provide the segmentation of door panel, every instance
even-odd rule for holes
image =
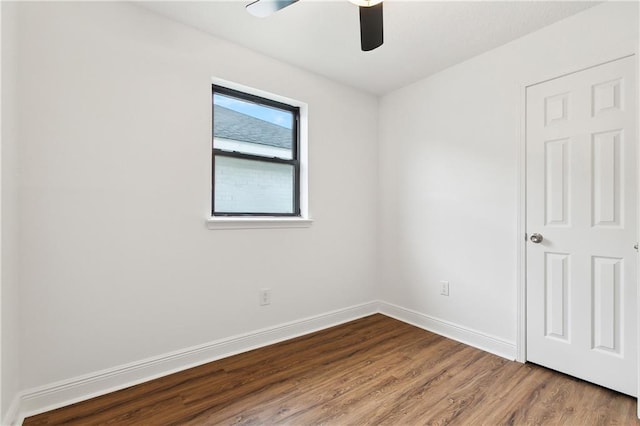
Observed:
[[[636,114],[634,57],[629,57],[552,80],[527,88],[527,234],[538,233],[544,237],[540,243],[527,242],[527,360],[534,362],[631,395],[637,392],[636,284],[637,194]]]

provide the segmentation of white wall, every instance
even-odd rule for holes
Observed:
[[[0,226],[1,242],[0,275],[0,342],[1,354],[0,375],[1,379],[0,394],[0,422],[6,417],[12,403],[16,402],[20,388],[19,367],[19,335],[20,331],[19,318],[18,249],[18,195],[17,162],[16,93],[16,68],[17,50],[15,32],[16,14],[13,5],[3,2],[0,4],[2,17],[2,131],[0,191],[1,195]]]
[[[377,99],[172,22],[128,3],[20,3],[19,37],[21,211],[22,360],[22,386],[26,389],[228,337],[371,301],[375,278],[375,241],[377,162]],[[204,222],[210,211],[211,80],[213,76],[304,102],[309,105],[310,211],[315,222],[309,229],[207,230]],[[258,306],[258,289],[272,288],[272,305]]]
[[[430,317],[510,343],[515,357],[516,327],[518,176],[522,92],[523,86],[635,52],[638,48],[637,3],[608,3],[593,8],[385,96],[380,100],[380,214],[381,228],[379,257],[382,265],[380,299]],[[439,280],[450,281],[450,297],[439,296]]]

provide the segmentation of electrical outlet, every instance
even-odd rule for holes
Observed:
[[[271,289],[269,288],[262,288],[264,289],[260,289],[259,296],[259,303],[261,306],[268,305],[271,303]]]
[[[447,281],[440,281],[440,294],[444,296],[449,296],[449,282]]]

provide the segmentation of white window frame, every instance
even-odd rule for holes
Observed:
[[[211,215],[211,207],[213,199],[209,198],[209,209],[206,221],[207,228],[212,230],[221,229],[257,229],[280,228],[308,228],[313,222],[309,214],[308,167],[308,104],[299,101],[225,80],[213,77],[210,83],[220,86],[298,107],[300,111],[299,122],[299,145],[298,149],[299,173],[299,192],[300,216],[293,217],[285,216],[215,216]],[[213,165],[209,160],[209,177],[212,177]],[[209,185],[209,197],[213,197],[213,187]],[[209,159],[212,146],[209,146]],[[213,110],[209,116],[213,118]],[[213,122],[209,128],[213,128]]]

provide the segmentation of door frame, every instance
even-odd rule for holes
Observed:
[[[526,203],[527,199],[526,188],[526,166],[527,162],[526,153],[526,118],[527,89],[532,86],[573,74],[619,60],[635,56],[635,67],[636,81],[640,75],[640,55],[634,52],[629,54],[611,59],[549,78],[524,83],[520,85],[519,113],[520,121],[519,125],[520,131],[518,149],[517,209],[518,213],[517,226],[516,251],[517,255],[516,262],[517,285],[516,294],[517,299],[516,318],[517,329],[516,334],[516,361],[523,363],[526,362],[526,325],[527,321],[526,298],[526,278],[527,274],[526,255],[527,244],[526,225]],[[640,272],[636,277],[636,285],[638,289],[638,294],[636,302],[636,320],[638,327],[637,345],[640,345]],[[636,84],[636,108],[640,108],[640,84]],[[638,355],[638,397],[640,402],[640,349]],[[637,186],[636,190],[639,196],[637,202],[640,208],[640,173],[637,173]],[[636,166],[640,171],[640,142],[637,140],[638,146],[636,160]],[[636,138],[640,140],[640,120],[636,119]],[[636,219],[640,226],[640,209],[639,207]],[[640,419],[640,403],[637,403],[637,414]],[[636,256],[636,264],[640,263],[640,256]],[[640,242],[640,235],[636,235],[636,240]]]

